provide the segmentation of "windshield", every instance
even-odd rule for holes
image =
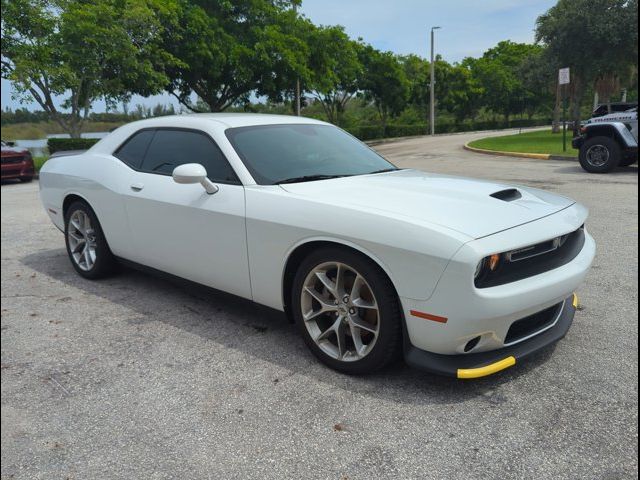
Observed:
[[[232,145],[258,184],[269,185],[288,182],[317,180],[344,176],[361,175],[397,169],[393,165],[364,144],[338,128],[327,125],[305,124],[279,124],[232,128],[225,132]]]

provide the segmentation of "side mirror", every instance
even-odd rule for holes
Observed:
[[[207,173],[204,167],[201,164],[193,163],[176,166],[172,173],[173,180],[179,184],[191,184],[200,183],[208,194],[214,194],[220,189],[207,178]]]

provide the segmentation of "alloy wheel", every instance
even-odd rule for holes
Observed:
[[[88,271],[92,269],[96,261],[96,248],[97,248],[95,231],[92,227],[90,218],[88,214],[81,210],[75,210],[69,218],[68,233],[69,250],[73,260],[80,269],[84,271]]]
[[[300,298],[302,315],[304,324],[312,339],[320,349],[332,358],[346,362],[356,361],[365,357],[371,350],[375,344],[379,334],[380,324],[380,315],[377,302],[372,290],[364,277],[353,268],[343,263],[335,262],[327,262],[316,266],[306,276]]]

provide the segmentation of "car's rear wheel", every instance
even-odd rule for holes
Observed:
[[[75,270],[82,276],[89,279],[97,279],[112,274],[118,264],[110,250],[96,215],[88,204],[82,201],[76,201],[69,206],[65,213],[65,238],[68,255]]]
[[[387,365],[397,357],[401,343],[401,317],[399,301],[390,280],[378,266],[362,255],[338,248],[325,248],[314,252],[303,261],[298,270],[293,282],[292,303],[294,317],[306,344],[318,359],[327,365],[341,372],[352,374],[371,373]]]
[[[611,171],[617,167],[621,161],[621,150],[619,145],[613,138],[603,136],[591,138],[585,141],[580,150],[579,155],[579,160],[583,169],[591,173],[606,173]]]

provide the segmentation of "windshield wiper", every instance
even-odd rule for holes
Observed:
[[[387,168],[385,169],[378,170],[376,171],[370,172],[367,174],[376,174],[403,170],[400,168]]]
[[[294,177],[281,180],[273,183],[275,185],[291,183],[298,183],[312,181],[330,179],[345,177],[350,175],[305,175],[307,176]]]

